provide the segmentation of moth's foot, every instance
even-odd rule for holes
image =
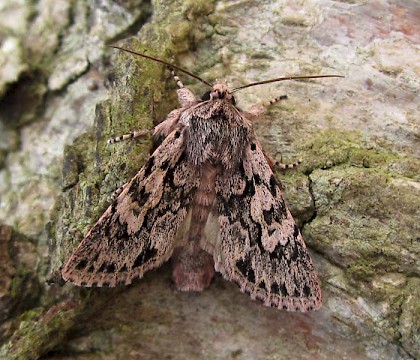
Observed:
[[[287,95],[282,95],[280,96],[279,96],[269,100],[268,102],[264,104],[267,107],[273,105],[280,101],[289,99]]]
[[[283,169],[290,169],[296,167],[300,164],[302,163],[302,159],[300,159],[296,161],[297,162],[287,164],[281,163],[283,162],[276,161],[274,165],[276,168]]]
[[[171,69],[171,73],[175,81],[178,88],[180,89],[184,88],[184,86],[182,82],[179,77],[178,77],[173,69]]]
[[[139,137],[143,137],[148,135],[152,133],[152,131],[150,130],[142,130],[138,131],[133,131],[127,134],[122,135],[114,138],[109,139],[106,143],[111,144],[122,141],[134,139]]]

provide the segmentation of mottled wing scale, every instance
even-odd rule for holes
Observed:
[[[199,180],[194,168],[187,165],[184,150],[186,133],[184,129],[178,129],[171,132],[151,156],[145,165],[127,185],[118,197],[109,207],[85,237],[71,256],[62,271],[63,279],[80,286],[114,286],[118,284],[129,284],[133,279],[142,277],[145,272],[159,266],[170,258],[180,231]]]
[[[250,294],[252,298],[262,300],[265,305],[277,307],[281,309],[306,311],[319,308],[321,304],[321,291],[313,265],[299,230],[286,206],[278,185],[263,153],[260,144],[254,139],[244,150],[242,166],[230,175],[221,175],[216,180],[216,208],[213,215],[219,217],[220,232],[212,248],[216,269],[227,279],[238,283],[242,290]]]

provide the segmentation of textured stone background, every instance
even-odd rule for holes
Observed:
[[[419,357],[420,289],[419,271],[420,195],[419,173],[420,5],[418,1],[246,1],[125,1],[3,0],[0,4],[0,324],[0,358],[101,359],[129,358],[136,359],[407,359]],[[176,62],[209,81],[224,79],[233,87],[251,82],[286,75],[336,73],[347,78],[278,83],[246,89],[237,95],[241,108],[286,93],[290,99],[272,108],[256,127],[265,149],[283,161],[305,160],[298,169],[279,174],[290,207],[300,224],[323,284],[324,305],[319,312],[304,314],[288,313],[262,306],[219,277],[208,291],[198,294],[175,292],[170,281],[170,266],[165,266],[127,288],[86,290],[58,284],[57,270],[109,202],[113,191],[137,171],[147,157],[151,140],[106,146],[108,137],[140,128],[151,128],[176,106],[174,86],[168,71],[161,66],[116,52],[105,45],[117,44]],[[200,83],[181,76],[199,95],[206,90]]]

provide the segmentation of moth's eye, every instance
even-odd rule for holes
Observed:
[[[210,97],[211,91],[206,91],[202,96],[201,98],[203,101],[210,100]]]

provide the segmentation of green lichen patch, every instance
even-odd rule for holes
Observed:
[[[375,185],[385,187],[388,180],[395,176],[403,176],[403,182],[400,186],[408,186],[415,183],[405,177],[415,180],[417,175],[415,171],[416,165],[420,166],[418,160],[407,156],[403,157],[392,153],[381,147],[363,138],[359,132],[332,130],[318,131],[305,137],[302,143],[296,146],[292,155],[293,159],[302,158],[302,163],[295,169],[278,172],[278,177],[284,183],[289,185],[285,187],[285,195],[295,215],[302,221],[308,221],[314,216],[315,212],[319,215],[325,210],[323,206],[330,209],[340,202],[350,201],[360,195],[367,199],[364,207],[359,203],[359,211],[366,214],[370,212],[387,211],[382,205],[378,205],[376,196],[371,193],[371,183],[363,181],[368,181],[369,177],[365,178],[357,173],[359,168],[362,174],[366,168],[367,174],[375,174],[375,171],[379,171],[378,177],[381,181]],[[317,199],[316,210],[310,200],[311,193],[309,189],[312,184],[312,174],[327,174],[323,172],[316,172],[318,169],[350,169],[356,180],[360,176],[359,186],[351,190],[349,187],[343,195],[342,191],[352,179],[345,176],[342,178],[316,177],[317,187],[323,188],[324,194]],[[331,222],[336,222],[344,226],[350,224],[351,220],[345,215],[341,217],[333,213]],[[406,195],[400,195],[400,191],[396,191],[389,202],[398,201],[399,196],[410,197],[410,191],[402,192]],[[310,175],[309,180],[305,179],[305,174]],[[393,211],[390,207],[388,211]]]
[[[75,323],[77,312],[77,304],[70,302],[65,302],[54,306],[46,312],[43,308],[37,308],[26,312],[21,315],[19,328],[13,335],[9,342],[5,343],[0,349],[0,357],[7,359],[38,359],[44,354],[53,348],[63,340],[67,332]]]
[[[335,263],[347,269],[348,276],[355,279],[369,281],[373,275],[392,271],[410,273],[417,272],[416,265],[420,249],[415,240],[420,229],[418,224],[413,221],[413,215],[418,207],[420,200],[420,191],[414,187],[405,185],[408,181],[398,177],[392,179],[388,173],[375,169],[367,169],[350,167],[335,169],[315,171],[310,175],[317,216],[306,228],[307,236],[313,246],[323,253]]]
[[[312,196],[309,190],[310,185],[308,177],[300,172],[297,168],[293,170],[285,170],[277,173],[277,177],[280,181],[280,183],[286,203],[293,215],[299,226],[309,221],[314,216],[315,210]]]
[[[20,309],[30,308],[35,303],[36,303],[40,295],[41,290],[40,285],[37,281],[33,268],[29,269],[24,265],[19,266],[21,267],[16,268],[11,281],[9,289],[9,295],[13,298],[13,302],[15,309]]]
[[[35,305],[39,300],[41,289],[37,276],[37,265],[38,257],[34,245],[27,239],[14,232],[11,227],[0,224],[0,308],[0,322],[6,321],[20,312],[29,309]],[[2,334],[2,329],[0,329],[0,338]]]
[[[298,150],[304,162],[301,170],[309,175],[311,192],[315,206],[313,219],[304,226],[303,234],[307,243],[344,272],[339,286],[344,293],[353,299],[351,303],[353,317],[361,319],[371,328],[391,342],[401,342],[405,349],[413,348],[413,333],[409,325],[404,336],[400,328],[400,316],[402,307],[410,302],[413,290],[404,290],[408,278],[414,275],[418,277],[420,248],[418,241],[419,226],[416,217],[420,200],[420,188],[415,170],[418,160],[410,157],[395,154],[380,146],[366,140],[357,132],[328,130],[319,132],[305,142]],[[334,280],[326,276],[325,282],[334,288]],[[410,306],[410,314],[416,311]],[[343,317],[338,311],[337,317]]]
[[[365,140],[359,132],[355,131],[342,131],[331,129],[314,133],[303,144],[299,146],[299,150],[305,155],[303,166],[306,173],[309,173],[316,169],[326,169],[340,165],[345,165],[364,168],[380,167],[389,164],[398,159],[397,156],[382,149],[378,146]]]
[[[407,157],[402,157],[396,159],[390,163],[387,169],[391,172],[411,179],[417,182],[420,182],[420,160],[416,158],[405,156]]]
[[[401,335],[401,342],[405,349],[415,358],[420,358],[420,333],[419,329],[420,319],[420,304],[419,300],[420,296],[420,278],[410,278],[406,287],[404,290],[404,300],[401,308],[402,312],[399,318],[399,331]]]
[[[360,305],[364,317],[376,331],[380,333],[390,341],[398,341],[401,336],[398,321],[402,305],[410,295],[404,294],[403,289],[408,276],[419,275],[419,266],[420,247],[416,239],[420,230],[418,222],[412,220],[420,201],[420,187],[411,180],[391,173],[385,169],[353,167],[342,165],[336,168],[314,171],[310,176],[316,212],[314,219],[304,227],[304,236],[307,242],[344,271],[346,292],[358,299],[364,299]]]
[[[367,284],[365,283],[356,284],[360,287],[361,285],[363,293],[369,294],[370,300],[376,304],[382,311],[380,319],[376,319],[376,326],[380,327],[383,332],[390,341],[398,342],[401,336],[399,329],[399,318],[401,311],[401,306],[405,296],[404,291],[406,287],[407,277],[403,274],[390,271],[383,275],[374,275],[372,281]]]

